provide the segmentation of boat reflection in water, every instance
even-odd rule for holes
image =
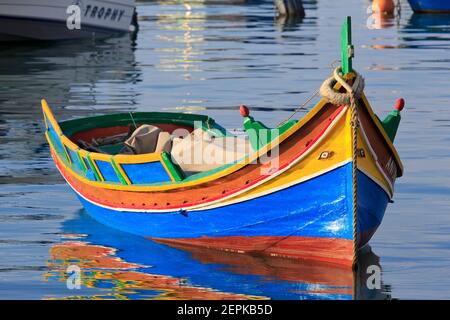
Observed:
[[[372,266],[370,270],[381,271],[378,257],[369,248],[359,256],[359,271],[356,275],[356,290],[354,290],[354,275],[351,271],[331,265],[309,261],[300,261],[270,257],[262,257],[197,248],[175,248],[111,229],[96,222],[81,210],[78,218],[64,222],[63,228],[62,242],[54,245],[50,250],[49,270],[45,276],[46,281],[58,281],[64,284],[71,274],[65,271],[68,266],[75,265],[81,268],[81,285],[83,294],[77,296],[77,290],[67,290],[67,295],[49,296],[49,298],[90,299],[265,299],[389,299],[390,295],[386,291],[386,286],[382,285],[377,289],[368,289],[367,282],[376,286],[378,279],[373,280],[373,271],[367,273],[368,267]]]
[[[419,14],[413,13],[410,18],[408,22],[404,29],[405,31],[409,31],[412,33],[425,32],[434,33],[438,33],[448,34],[448,30],[450,29],[450,14],[435,14],[429,15]]]
[[[419,14],[413,13],[408,19],[404,25],[399,31],[399,39],[401,47],[407,49],[416,49],[437,50],[431,54],[427,53],[429,58],[430,59],[421,59],[419,64],[416,63],[413,65],[414,69],[419,68],[423,70],[427,68],[427,64],[433,64],[429,67],[435,68],[434,64],[439,63],[448,59],[447,49],[449,48],[450,40],[448,36],[450,29],[450,14]],[[438,67],[439,69],[446,68],[448,64]],[[444,53],[441,56],[440,52]]]
[[[372,29],[384,29],[389,28],[395,26],[396,22],[396,18],[394,14],[388,14],[377,12],[373,12],[368,20],[368,27]]]

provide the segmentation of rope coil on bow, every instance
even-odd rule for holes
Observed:
[[[344,105],[351,106],[352,100],[357,101],[361,96],[363,92],[365,84],[364,79],[362,76],[355,72],[354,71],[355,77],[352,87],[341,77],[341,68],[335,68],[333,72],[333,76],[324,81],[319,91],[320,95],[328,100],[332,103],[336,105]],[[346,91],[345,93],[339,92],[334,90],[334,86],[337,81]]]
[[[342,77],[340,68],[336,68],[333,73],[333,76],[324,81],[319,91],[321,96],[325,98],[335,105],[345,105],[351,108],[352,145],[352,194],[353,232],[353,267],[356,271],[358,262],[357,257],[358,245],[359,239],[357,230],[358,222],[357,214],[358,212],[357,177],[358,141],[358,129],[359,125],[358,106],[358,100],[362,96],[364,88],[364,78],[354,71],[355,77],[351,87]],[[339,92],[334,89],[336,82],[340,84],[347,92]]]

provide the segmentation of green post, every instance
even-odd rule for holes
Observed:
[[[351,18],[352,17],[348,16],[345,21],[341,29],[341,68],[344,76],[345,75],[353,71],[352,66],[352,59],[354,55],[354,48],[352,44],[351,31]]]

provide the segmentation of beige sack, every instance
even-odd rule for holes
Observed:
[[[130,137],[124,143],[133,150],[135,154],[153,153],[156,147],[158,139],[161,129],[155,126],[145,124],[137,128]]]
[[[166,152],[170,152],[172,147],[171,133],[167,132],[164,131],[159,133],[158,138],[157,144],[155,149],[154,152],[156,152],[156,153],[165,151]]]
[[[187,173],[193,173],[206,171],[218,168],[226,164],[237,161],[242,158],[247,154],[251,152],[250,145],[247,139],[234,136],[226,137],[214,137],[205,132],[201,129],[196,129],[188,136],[182,139],[173,139],[173,146],[171,152],[172,160],[179,165],[182,170]]]

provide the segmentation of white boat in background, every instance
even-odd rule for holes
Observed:
[[[132,23],[135,18],[135,0],[0,0],[0,41],[35,40],[54,40],[71,39],[91,37],[104,37],[115,33],[128,32]],[[79,28],[69,28],[67,22],[74,12],[67,9],[72,5],[79,6]]]

